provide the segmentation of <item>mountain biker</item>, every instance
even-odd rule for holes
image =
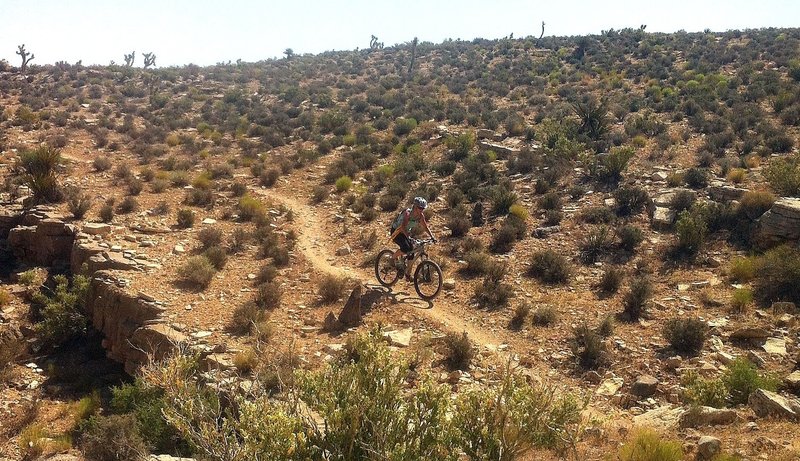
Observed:
[[[405,279],[411,280],[411,265],[404,262],[400,256],[406,255],[406,260],[411,259],[411,256],[407,254],[414,249],[414,241],[411,237],[412,232],[419,223],[435,243],[436,240],[429,228],[423,212],[427,207],[427,200],[421,197],[416,197],[411,208],[401,211],[392,223],[390,240],[396,243],[399,247],[394,254],[395,265],[399,268],[405,267]]]

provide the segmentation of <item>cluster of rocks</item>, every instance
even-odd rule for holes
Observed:
[[[795,241],[800,240],[800,199],[792,198],[779,198],[773,205],[770,210],[763,214],[759,220],[761,237],[768,243],[778,243],[782,241]]]

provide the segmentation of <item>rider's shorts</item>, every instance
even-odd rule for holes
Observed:
[[[398,233],[395,237],[393,241],[398,245],[403,253],[408,253],[413,250],[413,241],[409,237],[402,233]]]

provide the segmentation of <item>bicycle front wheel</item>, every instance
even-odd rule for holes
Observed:
[[[375,275],[380,284],[386,287],[390,287],[396,283],[400,276],[400,272],[397,268],[395,264],[394,251],[386,249],[379,253],[375,261]]]
[[[441,269],[435,262],[428,260],[424,260],[417,267],[414,274],[414,286],[417,293],[423,300],[430,300],[435,298],[439,293],[442,287],[443,281],[443,277]]]

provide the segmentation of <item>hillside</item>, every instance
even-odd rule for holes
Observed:
[[[0,459],[129,459],[143,452],[208,459],[770,459],[800,459],[800,310],[800,156],[800,29],[766,29],[712,33],[649,33],[642,29],[608,30],[593,36],[409,43],[259,62],[146,69],[125,66],[31,65],[25,72],[0,62],[0,269],[0,422]],[[389,289],[378,284],[373,267],[378,251],[388,247],[389,225],[418,196],[431,203],[425,214],[439,242],[428,249],[443,271],[441,294],[426,303],[404,279]],[[650,436],[675,456],[635,458],[625,452]],[[103,442],[119,433],[120,448]]]

